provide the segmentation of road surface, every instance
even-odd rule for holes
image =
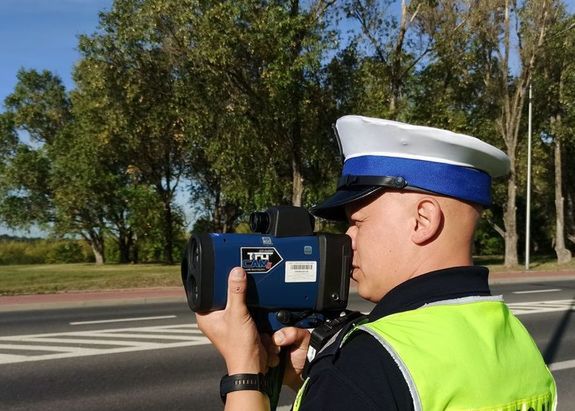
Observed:
[[[74,307],[46,310],[0,312],[0,409],[12,411],[113,410],[222,410],[218,392],[218,381],[226,369],[215,350],[197,329],[193,315],[182,301],[172,302],[93,307]],[[575,322],[573,318],[575,303],[575,280],[505,284],[491,286],[494,294],[501,294],[532,334],[552,370],[558,384],[560,402],[559,410],[570,411],[575,400],[575,354]],[[372,306],[353,293],[349,307],[366,312]],[[286,391],[282,394],[280,411],[288,410],[294,395]]]

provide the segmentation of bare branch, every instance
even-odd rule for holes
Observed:
[[[503,238],[505,238],[505,232],[503,228],[502,228],[491,219],[487,217],[484,216],[484,217],[491,227]]]
[[[412,15],[409,21],[409,24],[413,23],[420,9],[421,3],[419,3],[416,8],[416,9]]]
[[[323,17],[329,8],[336,3],[336,0],[331,0],[329,1],[318,1],[312,8],[310,15],[314,16],[314,22],[317,21],[322,17]]]
[[[365,8],[361,1],[357,1],[357,6],[353,8],[352,15],[360,24],[363,33],[368,39],[371,44],[374,48],[377,55],[381,62],[387,65],[387,59],[384,51],[378,41],[375,37],[371,32],[369,28],[367,20],[365,14]]]
[[[413,62],[402,71],[400,77],[402,77],[409,73],[412,68],[416,66],[423,57],[433,50],[433,46],[428,45],[428,47],[423,51],[421,55],[416,58]]]

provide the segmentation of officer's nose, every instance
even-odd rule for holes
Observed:
[[[352,246],[352,250],[354,250],[354,252],[356,248],[355,245],[355,239],[357,231],[357,227],[353,225],[347,229],[346,234],[347,235],[351,238]]]

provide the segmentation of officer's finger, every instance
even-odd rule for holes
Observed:
[[[276,345],[281,346],[293,346],[294,349],[302,348],[303,349],[307,349],[309,342],[310,338],[310,334],[307,330],[295,327],[285,327],[273,334],[273,339]]]
[[[247,313],[247,308],[245,303],[247,284],[246,273],[242,268],[236,267],[230,272],[228,280],[228,290],[227,303],[226,307],[230,309],[233,312],[241,315]]]

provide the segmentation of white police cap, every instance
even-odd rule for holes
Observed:
[[[351,115],[337,119],[336,128],[344,161],[343,168],[336,193],[310,211],[318,217],[335,220],[345,220],[344,206],[388,188],[422,191],[448,196],[489,207],[491,203],[491,178],[507,175],[510,163],[506,153],[476,138],[436,128],[412,125],[388,120]]]

